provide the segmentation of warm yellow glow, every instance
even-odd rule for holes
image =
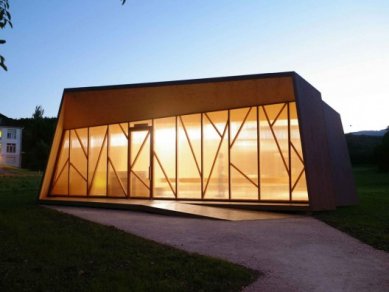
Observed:
[[[109,125],[109,139],[108,143],[109,147],[108,152],[109,161],[108,166],[108,195],[116,197],[125,197],[128,191],[127,189],[128,185],[128,137],[127,139],[128,131],[128,123],[122,124]]]
[[[176,187],[175,183],[176,177],[175,175],[176,171],[175,159],[176,155],[176,142],[175,117],[167,118],[155,119],[153,133],[154,131],[154,167],[153,174],[154,184],[153,195],[158,198],[175,198]]]
[[[131,169],[130,174],[130,197],[150,197],[150,189],[151,185],[150,180],[150,130],[144,130],[140,131],[136,130],[137,131],[130,131],[130,151],[131,155],[130,164]]]
[[[151,190],[155,198],[215,199],[287,201],[291,200],[308,201],[306,181],[297,112],[295,103],[278,104],[189,115],[118,124],[65,131],[53,181],[52,193],[60,195],[131,197],[150,197]]]

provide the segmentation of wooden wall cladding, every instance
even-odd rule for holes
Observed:
[[[170,83],[158,85],[146,85],[124,86],[105,88],[98,88],[64,91],[64,102],[66,106],[64,128],[69,129],[131,121],[138,121],[148,119],[203,112],[245,107],[262,104],[287,102],[294,101],[292,74],[264,78],[260,75],[251,79],[219,81],[200,82],[193,81]]]
[[[336,202],[337,206],[351,205],[356,204],[358,200],[357,197],[355,183],[352,173],[352,169],[349,155],[340,115],[323,101],[323,107],[325,115],[327,133],[330,153],[331,169],[332,177],[334,184],[336,196]]]
[[[49,158],[40,191],[40,199],[47,198],[64,129],[69,129],[143,120],[171,116],[269,104],[296,101],[298,113],[310,206],[311,210],[327,210],[336,208],[336,205],[349,205],[357,202],[356,192],[346,145],[340,118],[338,114],[322,101],[320,93],[300,76],[293,72],[286,73],[231,77],[201,80],[193,80],[162,83],[76,89],[65,90],[63,95],[55,134]]]
[[[55,166],[62,138],[63,133],[64,113],[66,110],[63,101],[63,96],[62,99],[59,111],[58,116],[55,133],[53,138],[49,156],[46,166],[44,174],[42,179],[41,186],[39,194],[39,199],[47,197],[50,188],[50,184],[55,170]]]
[[[320,92],[318,91],[301,77],[297,73],[294,77],[295,92],[298,114],[306,173],[310,206],[312,210],[330,210],[336,208],[336,196],[333,182],[333,178],[331,173],[332,167],[330,160],[330,153],[327,134],[325,117],[323,107],[323,103]]]

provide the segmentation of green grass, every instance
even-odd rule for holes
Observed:
[[[389,173],[378,173],[376,167],[366,166],[364,167],[358,167],[354,168],[354,176],[356,181],[359,203],[357,206],[341,207],[334,211],[315,213],[315,217],[345,232],[378,249],[389,251]]]
[[[125,233],[113,228],[100,225],[38,206],[35,201],[35,197],[41,177],[30,172],[23,172],[8,176],[0,176],[0,291],[238,291],[255,280],[259,274],[244,267],[213,258],[188,253],[165,246]]]

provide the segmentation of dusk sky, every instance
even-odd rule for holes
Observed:
[[[324,101],[341,114],[345,132],[369,129],[376,130],[386,128],[389,123],[389,1],[267,1],[207,0],[202,1],[168,0],[142,1],[128,0],[123,7],[120,0],[84,0],[16,1],[10,0],[14,28],[0,31],[0,39],[6,39],[8,44],[0,46],[0,54],[5,57],[9,72],[0,70],[0,113],[13,118],[30,117],[36,105],[42,105],[46,116],[57,116],[63,88],[121,84],[290,71],[295,71],[319,90]]]

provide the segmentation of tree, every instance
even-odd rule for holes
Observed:
[[[43,118],[44,110],[42,106],[40,105],[38,106],[37,107],[36,105],[35,110],[32,116],[33,119],[39,119]]]
[[[23,132],[22,147],[23,151],[22,162],[22,167],[34,170],[44,170],[48,158],[50,147],[56,124],[56,118],[43,117],[44,111],[43,107],[39,105],[40,106],[36,106],[31,118],[25,118],[18,120],[19,126],[23,127]]]
[[[9,4],[8,0],[0,0],[0,29],[4,29],[8,24],[12,29],[13,26],[11,20],[11,15],[9,11]],[[5,59],[1,54],[0,57],[0,67],[1,67],[6,71],[8,70],[7,66],[5,64]],[[0,40],[0,45],[2,45],[6,43],[6,41],[1,39]]]
[[[378,165],[379,170],[385,172],[389,172],[389,131],[387,131],[385,135],[383,137],[381,145],[378,145],[376,149],[376,154]]]

